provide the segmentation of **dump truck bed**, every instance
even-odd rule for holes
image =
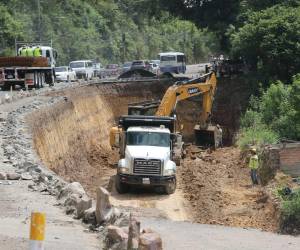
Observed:
[[[162,125],[166,128],[168,128],[172,134],[175,130],[175,119],[172,117],[167,117],[147,116],[141,116],[129,115],[127,116],[121,116],[119,120],[119,124],[123,127],[125,131],[130,127],[135,126],[149,126],[158,127]]]

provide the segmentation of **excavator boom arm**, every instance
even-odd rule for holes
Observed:
[[[202,79],[198,79],[194,80],[182,84],[176,85],[169,87],[162,100],[155,115],[158,116],[171,116],[176,107],[177,102],[183,100],[190,98],[194,96],[203,95],[202,112],[200,118],[200,125],[201,127],[206,125],[208,120],[211,113],[212,105],[215,91],[216,87],[216,78],[214,73],[210,73],[210,74],[203,76],[206,77],[205,83]]]

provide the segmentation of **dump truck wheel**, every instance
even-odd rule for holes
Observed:
[[[123,183],[120,181],[120,177],[118,176],[116,176],[115,182],[115,186],[118,193],[121,194],[127,193],[129,189],[129,186],[127,184]]]
[[[176,180],[175,178],[172,182],[168,183],[165,187],[165,193],[169,195],[174,193],[176,189]]]

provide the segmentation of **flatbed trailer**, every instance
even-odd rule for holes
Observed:
[[[50,86],[54,85],[55,77],[54,69],[51,67],[34,67],[14,66],[10,66],[8,67],[0,67],[0,87],[3,89],[8,89],[12,86],[19,85],[23,87],[34,88],[42,88],[45,84],[49,84]]]

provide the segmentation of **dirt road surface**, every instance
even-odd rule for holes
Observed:
[[[176,221],[191,221],[192,219],[190,211],[190,206],[184,198],[181,190],[177,189],[175,193],[171,195],[163,195],[155,193],[153,190],[141,189],[136,189],[126,194],[118,194],[116,190],[111,191],[112,196],[111,199],[112,204],[116,206],[121,207],[126,210],[132,212],[135,216],[142,217],[149,216],[147,217],[165,218],[170,219]]]

